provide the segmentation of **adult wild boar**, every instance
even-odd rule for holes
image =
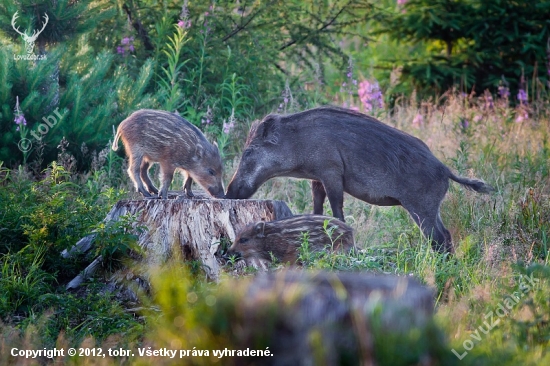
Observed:
[[[157,194],[165,200],[167,196],[167,192],[176,169],[183,170],[187,176],[183,187],[186,194],[192,198],[191,186],[194,179],[214,197],[223,197],[224,192],[222,182],[222,163],[218,148],[210,144],[199,129],[178,115],[163,111],[142,109],[133,113],[118,126],[112,149],[116,151],[118,147],[118,139],[122,138],[129,161],[128,174],[133,181],[137,190],[146,197]],[[159,162],[161,184],[160,193],[150,180],[148,172],[151,163]]]
[[[477,192],[487,193],[493,189],[482,181],[456,176],[432,154],[427,145],[420,140],[364,114],[350,110],[333,107],[322,107],[288,115],[268,115],[260,122],[256,122],[251,127],[240,163],[228,187],[226,198],[238,199],[249,198],[268,179],[279,176],[312,179],[314,214],[322,215],[324,199],[328,197],[334,216],[344,221],[343,206],[343,192],[369,203],[382,206],[401,205],[406,209],[426,236],[432,238],[432,248],[442,252],[452,251],[451,235],[442,222],[440,216],[440,204],[449,188],[449,178]]]

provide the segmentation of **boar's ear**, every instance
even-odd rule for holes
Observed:
[[[265,226],[265,222],[262,221],[257,224],[256,224],[255,228],[255,232],[257,237],[261,238],[265,237],[265,232],[264,234]]]
[[[193,160],[198,161],[202,159],[204,151],[203,147],[201,144],[197,144],[195,147],[195,155],[193,156]]]
[[[273,144],[277,144],[278,138],[277,124],[279,117],[272,115],[268,115],[260,125],[258,133],[266,142]]]

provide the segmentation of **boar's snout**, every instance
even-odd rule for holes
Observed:
[[[251,197],[254,193],[255,189],[244,184],[233,181],[229,184],[225,198],[230,199],[247,199]]]
[[[224,198],[225,196],[223,186],[219,185],[220,186],[212,186],[208,187],[208,191],[210,195],[216,198]]]

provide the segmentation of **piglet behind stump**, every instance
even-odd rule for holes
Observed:
[[[244,258],[247,263],[253,263],[257,260],[270,263],[272,256],[280,262],[295,264],[298,260],[298,250],[302,244],[305,232],[307,233],[310,251],[317,252],[325,250],[349,252],[354,246],[353,229],[336,218],[319,215],[300,215],[269,222],[259,222],[246,227],[238,233],[233,244],[226,253],[226,257],[235,256]]]
[[[186,175],[186,179],[183,188],[188,197],[192,197],[191,185],[194,180],[204,188],[213,197],[224,197],[224,190],[222,182],[222,161],[217,147],[209,143],[206,138],[199,129],[178,115],[171,112],[143,109],[133,113],[119,124],[112,148],[115,152],[118,148],[118,139],[122,138],[129,161],[128,173],[138,191],[146,197],[158,194],[162,199],[167,199],[167,192],[176,169],[183,170]],[[160,193],[150,180],[148,173],[149,165],[156,162],[160,163],[160,178],[161,184]]]

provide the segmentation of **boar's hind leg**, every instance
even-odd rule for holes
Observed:
[[[326,196],[326,192],[324,188],[322,183],[319,181],[313,180],[312,183],[313,205],[314,209],[313,214],[319,215],[323,215],[323,207]]]
[[[130,160],[129,164],[128,173],[130,177],[134,183],[136,190],[146,197],[151,197],[150,193],[146,190],[140,177],[140,170],[141,164],[143,160],[143,156],[136,155],[138,156],[130,156]]]
[[[339,219],[343,222],[345,222],[344,218],[343,209],[344,191],[343,184],[341,176],[334,176],[322,180],[323,186],[330,203],[331,208],[333,213],[333,216]]]
[[[148,172],[150,165],[150,163],[144,159],[142,162],[140,171],[140,175],[142,182],[146,184],[145,185],[147,189],[151,194],[155,195],[159,194],[157,189],[151,181]]]
[[[162,199],[167,199],[167,193],[171,183],[174,173],[175,169],[169,165],[165,165],[161,164],[160,171],[160,177],[161,185],[159,195]]]
[[[424,235],[431,240],[432,249],[441,253],[452,252],[451,236],[449,232],[442,223],[439,213],[439,208],[435,209],[434,211],[428,212],[421,210],[410,209],[404,205],[407,210],[416,223],[421,229]]]

